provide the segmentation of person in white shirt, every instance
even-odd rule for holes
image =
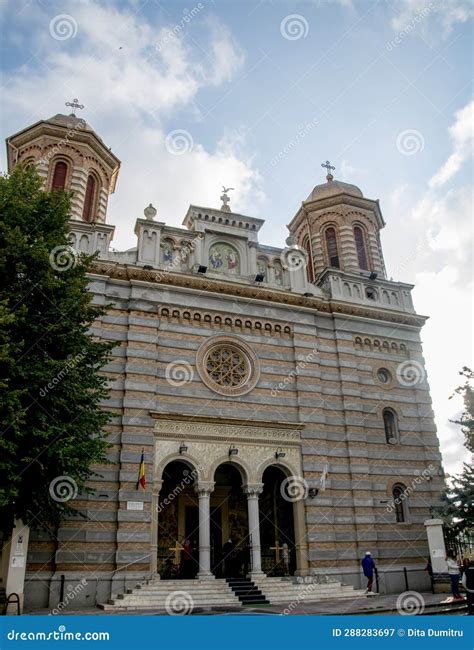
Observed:
[[[448,568],[448,572],[450,577],[451,583],[451,592],[454,599],[458,600],[463,599],[459,592],[459,587],[460,571],[458,563],[455,559],[453,554],[449,554],[446,559]]]

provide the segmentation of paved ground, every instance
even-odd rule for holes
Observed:
[[[204,611],[200,609],[193,610],[195,614],[216,615],[257,615],[280,614],[303,615],[329,615],[382,614],[397,613],[397,603],[398,594],[382,595],[384,596],[360,597],[349,599],[338,599],[309,603],[303,601],[295,602],[289,607],[285,605],[273,605],[238,608],[227,608],[223,610],[211,609]],[[466,613],[458,608],[461,601],[453,601],[449,595],[443,594],[423,593],[419,595],[423,598],[415,602],[424,603],[424,609],[425,613],[441,610],[445,613]],[[85,608],[80,610],[69,609],[63,613],[69,615],[167,615],[163,610],[144,610],[105,612],[98,608]],[[49,614],[50,610],[44,609],[25,613],[25,615],[42,615]]]

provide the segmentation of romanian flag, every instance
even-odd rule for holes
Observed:
[[[142,452],[139,467],[138,478],[136,487],[137,491],[141,485],[144,490],[146,486],[145,472],[144,451],[142,448]]]

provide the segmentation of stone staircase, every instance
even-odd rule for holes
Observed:
[[[222,608],[241,608],[241,602],[225,580],[220,580],[213,578],[202,580],[197,579],[181,580],[170,580],[152,579],[132,589],[128,589],[123,593],[109,599],[108,603],[97,605],[102,609],[110,612],[114,611],[153,610],[166,612],[170,614],[190,614],[195,610]]]
[[[184,580],[169,580],[151,579],[111,598],[108,602],[97,606],[106,611],[128,611],[151,610],[171,614],[187,614],[212,609],[239,609],[244,605],[283,605],[292,608],[301,603],[333,599],[365,597],[365,591],[317,577],[294,578],[264,577],[259,578],[231,580],[217,579],[213,577],[203,580],[196,579]]]
[[[243,605],[252,605],[269,604],[269,601],[255,583],[249,578],[234,578],[236,579],[227,578],[226,581]]]
[[[269,577],[265,576],[261,578],[253,578],[254,582],[265,595],[271,604],[284,604],[288,605],[309,602],[315,602],[330,599],[338,599],[362,597],[366,597],[364,590],[357,590],[352,586],[343,585],[337,581],[332,581],[316,576],[304,577],[290,577],[286,578],[278,577]]]

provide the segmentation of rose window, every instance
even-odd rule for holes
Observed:
[[[212,337],[204,342],[198,350],[196,361],[197,368],[202,380],[207,387],[219,394],[229,396],[238,396],[246,394],[254,388],[259,379],[260,372],[258,359],[253,349],[240,338],[229,335]]]
[[[231,387],[234,386],[240,386],[247,380],[249,373],[249,364],[243,353],[237,349],[229,346],[222,346],[210,351],[206,360],[206,369],[209,376],[213,381],[221,386]]]

